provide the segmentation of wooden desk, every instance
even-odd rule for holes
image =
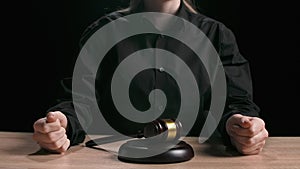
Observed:
[[[29,168],[34,169],[43,169],[47,168],[52,169],[64,169],[68,168],[77,169],[88,169],[92,168],[111,169],[154,169],[181,169],[194,168],[216,169],[220,168],[225,169],[291,169],[300,169],[300,137],[270,137],[262,153],[258,155],[246,156],[240,156],[233,150],[228,150],[223,146],[217,143],[205,144],[198,144],[197,138],[187,138],[185,141],[191,144],[195,152],[195,157],[191,160],[186,162],[171,164],[161,164],[149,165],[125,163],[118,160],[116,154],[109,152],[99,150],[85,147],[82,145],[71,147],[67,153],[63,155],[59,154],[44,154],[39,150],[39,146],[32,140],[32,133],[0,132],[0,168],[19,169]]]

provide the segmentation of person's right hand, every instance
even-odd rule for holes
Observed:
[[[70,140],[68,139],[66,134],[67,120],[66,116],[61,112],[60,111],[56,111],[54,112],[49,112],[45,118],[42,118],[36,121],[33,126],[34,129],[33,140],[37,141],[38,144],[43,148],[52,152],[61,153],[65,152],[68,148],[70,145]]]

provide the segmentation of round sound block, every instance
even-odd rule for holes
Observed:
[[[141,140],[133,140],[127,142],[120,147],[118,154],[118,158],[120,161],[132,163],[154,164],[177,163],[187,161],[193,158],[194,156],[194,152],[191,146],[185,142],[183,141],[178,142],[180,143],[170,142],[152,143],[143,141]]]

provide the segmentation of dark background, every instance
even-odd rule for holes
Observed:
[[[96,19],[108,12],[127,5],[126,0],[34,0],[25,2],[11,1],[2,7],[6,8],[1,17],[2,64],[1,89],[2,102],[0,131],[18,131],[31,132],[34,121],[43,116],[46,110],[55,103],[62,93],[60,82],[62,78],[72,76],[73,66],[79,51],[78,41],[83,30]],[[299,79],[299,30],[296,4],[282,1],[256,1],[224,0],[199,0],[198,3],[204,14],[222,22],[230,28],[235,34],[241,52],[251,63],[254,91],[254,99],[261,109],[261,117],[265,120],[271,136],[300,136],[300,129],[298,125],[300,84]]]

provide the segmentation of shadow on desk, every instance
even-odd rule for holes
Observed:
[[[232,157],[241,156],[241,154],[232,146],[225,146],[219,143],[209,142],[207,142],[205,146],[204,146],[199,150],[194,150],[196,151],[200,151],[207,155],[211,156],[220,157]]]
[[[74,146],[69,149],[65,154],[55,154],[40,148],[40,147],[32,138],[32,134],[34,133],[18,133],[18,134],[10,132],[2,132],[0,136],[0,152],[14,157],[21,156],[26,157],[31,160],[41,162],[49,161],[53,160],[58,159],[64,156],[68,156],[68,154],[73,153],[82,149],[84,147],[82,146]],[[47,156],[47,158],[44,157]]]
[[[201,147],[199,142],[194,143],[192,142],[194,150],[197,155],[201,154],[202,155],[206,155],[216,157],[233,157],[242,156],[236,149],[235,147],[231,146],[225,146],[222,142],[220,137],[212,137],[204,143],[203,142]]]
[[[32,151],[40,149],[37,143],[36,144],[32,138],[32,134],[30,133],[26,133],[18,134],[7,132],[3,132],[1,136],[0,135],[1,140],[0,147],[3,149],[0,149],[6,153],[6,154],[15,155],[27,155],[32,153]]]
[[[74,153],[84,148],[83,146],[79,145],[77,146],[73,146],[67,151],[63,153],[59,153],[51,152],[42,148],[39,148],[36,152],[28,154],[27,153],[27,157],[31,160],[39,162],[43,162],[55,160],[61,158],[65,156],[67,156],[72,153]],[[44,157],[47,156],[47,158]]]

